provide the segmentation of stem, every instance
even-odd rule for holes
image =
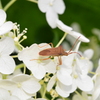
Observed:
[[[89,71],[89,73],[95,75],[97,73]]]
[[[54,100],[56,98],[54,97],[50,100]]]
[[[15,69],[16,70],[24,67],[24,66],[23,62],[22,64],[17,65]]]
[[[75,91],[76,94],[80,96],[83,100],[87,100],[77,91]]]
[[[60,45],[63,41],[68,33],[64,33],[63,37],[61,39],[56,46],[56,47],[60,46]]]
[[[45,98],[46,90],[46,86],[47,85],[43,84],[43,88],[44,90],[43,91],[42,98]]]
[[[12,0],[4,7],[4,11],[8,11],[6,10],[17,0]]]
[[[24,75],[26,72],[26,66],[24,64]]]
[[[17,58],[19,56],[17,55],[12,55],[11,57],[13,58]]]
[[[35,3],[38,3],[38,1],[36,0],[27,0]]]

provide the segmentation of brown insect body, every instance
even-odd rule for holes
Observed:
[[[46,49],[39,52],[39,55],[44,56],[62,56],[66,55],[67,57],[68,53],[66,52],[65,52],[63,48],[61,47],[63,46],[58,46],[60,47]]]
[[[80,35],[76,40],[74,44],[71,49],[67,52],[65,52],[65,50],[61,47],[63,46],[55,47],[54,49],[54,47],[46,49],[43,50],[39,52],[40,57],[41,56],[51,56],[52,57],[57,56],[59,61],[59,65],[63,64],[62,63],[61,56],[68,56],[69,54],[76,53],[80,55],[78,56],[82,56],[77,52],[71,52],[74,46],[80,37]],[[48,58],[40,59],[33,59],[30,61],[35,60],[46,60],[51,58],[49,57]]]

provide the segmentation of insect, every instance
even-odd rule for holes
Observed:
[[[59,61],[59,65],[63,64],[62,63],[61,56],[68,56],[69,54],[76,53],[80,55],[78,56],[82,56],[77,52],[71,52],[74,46],[80,37],[78,37],[74,43],[74,44],[71,49],[67,52],[66,53],[62,46],[49,48],[47,49],[45,49],[39,52],[39,55],[42,56],[48,56],[52,57],[57,56]],[[46,59],[42,59],[42,60],[46,60],[51,58],[44,58]]]

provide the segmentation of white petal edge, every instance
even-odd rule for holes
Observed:
[[[60,82],[65,85],[71,85],[72,83],[72,78],[68,72],[67,73],[67,68],[61,68],[57,73],[57,77]]]
[[[6,22],[0,27],[0,35],[2,35],[9,32],[9,31],[13,29],[14,25],[15,24],[10,21]]]
[[[53,6],[53,7],[56,13],[57,12],[59,14],[63,14],[65,10],[65,5],[63,1],[64,0],[55,0]]]
[[[70,35],[77,39],[79,37],[80,37],[79,40],[83,42],[90,42],[90,40],[83,35],[79,33],[74,31],[70,31],[69,34]]]
[[[84,56],[88,58],[89,59],[91,59],[94,53],[94,51],[92,49],[88,49],[84,51]]]
[[[0,26],[5,22],[6,18],[6,14],[4,10],[0,9]]]
[[[40,90],[41,86],[37,80],[33,78],[30,78],[30,79],[22,83],[22,87],[25,92],[29,94],[33,94]]]
[[[10,55],[14,50],[14,43],[13,39],[9,37],[5,37],[5,38],[0,39],[0,46],[1,50],[0,48],[0,54],[3,55]]]
[[[56,12],[54,11],[53,10],[52,8],[47,11],[49,12],[46,12],[46,19],[51,28],[56,28],[56,22],[58,18],[58,16]]]
[[[88,92],[92,90],[94,85],[93,84],[92,78],[91,78],[88,76],[84,77],[83,75],[83,79],[81,76],[81,80],[79,79],[77,79],[77,84],[78,88],[79,88],[83,91]]]
[[[8,56],[1,56],[0,59],[0,72],[4,74],[10,74],[14,72],[15,68],[15,62],[12,57]]]
[[[57,84],[56,89],[57,93],[61,96],[63,97],[67,97],[71,94],[69,93],[68,93],[60,89],[58,85]]]
[[[61,20],[57,19],[56,24],[59,29],[67,33],[69,33],[72,29],[72,28],[64,24]]]
[[[56,81],[56,75],[52,76],[52,77],[49,81],[47,85],[47,91],[49,92],[52,88],[54,85]]]
[[[38,6],[41,12],[45,13],[48,9],[49,7],[49,0],[38,0]]]

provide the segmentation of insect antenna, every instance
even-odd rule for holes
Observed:
[[[71,52],[77,42],[81,36],[79,36],[74,43],[72,47],[69,51],[68,54]],[[76,53],[77,53],[77,52],[76,51]]]
[[[77,52],[68,52],[68,56],[70,54],[76,53],[81,57],[83,56],[79,53]]]

